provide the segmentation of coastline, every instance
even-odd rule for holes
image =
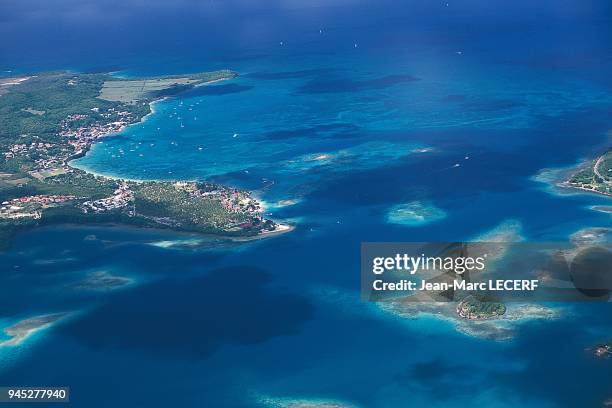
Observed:
[[[137,179],[97,172],[85,166],[81,167],[74,164],[74,161],[87,156],[91,151],[94,145],[109,137],[117,136],[123,134],[129,127],[139,125],[147,121],[153,115],[157,112],[156,105],[161,103],[171,98],[168,95],[148,102],[149,112],[138,121],[125,126],[118,131],[103,136],[98,141],[89,145],[86,150],[68,160],[65,164],[73,169],[85,172],[94,176],[115,181],[125,181],[138,183],[153,182],[166,182],[170,183],[189,182],[196,183],[204,181],[193,179],[169,179],[165,180],[159,179]],[[288,224],[282,224],[272,220],[276,224],[276,229],[272,231],[263,231],[251,236],[238,237],[230,235],[218,234],[210,234],[223,239],[228,239],[237,242],[245,242],[273,237],[293,231],[295,226]],[[211,84],[228,80],[231,78],[220,78],[194,85],[194,87],[200,87],[207,86]],[[262,213],[266,211],[265,202],[253,194],[254,199],[262,206]],[[209,234],[199,234],[203,236]]]
[[[136,179],[115,175],[111,175],[103,173],[97,172],[85,166],[80,166],[73,164],[74,161],[87,156],[90,152],[94,144],[91,144],[88,149],[78,156],[72,158],[67,161],[66,165],[74,169],[80,170],[95,176],[120,181],[145,182],[151,181],[168,182],[198,182],[198,180],[189,180],[183,179],[179,180],[175,179],[168,180],[156,179]],[[120,131],[111,133],[103,137],[98,141],[95,144],[101,143],[103,139],[121,135],[129,128],[144,123],[153,115],[157,112],[156,105],[161,103],[171,98],[168,96],[164,96],[148,103],[149,108],[149,112],[138,121],[124,126]],[[230,78],[221,78],[195,85],[194,87],[206,86],[214,83],[228,80]]]
[[[0,341],[0,348],[5,347],[14,347],[22,345],[26,341],[35,334],[48,328],[65,318],[69,315],[69,312],[59,312],[34,316],[20,320],[9,326],[1,329],[8,338],[4,340]]]
[[[104,138],[123,135],[129,126],[142,124],[159,110],[157,104],[171,98],[181,100],[181,94],[186,90],[234,78],[238,75],[229,69],[191,74],[185,74],[185,78],[155,77],[130,80],[124,84],[106,74],[95,75],[91,83],[65,71],[42,73],[37,81],[24,91],[38,98],[53,98],[54,104],[47,110],[48,116],[34,114],[35,130],[51,126],[56,129],[45,143],[36,141],[36,131],[30,140],[20,143],[11,139],[4,144],[4,168],[7,172],[5,185],[11,187],[15,182],[24,183],[19,177],[32,185],[31,191],[9,194],[1,213],[0,250],[8,249],[14,235],[35,227],[73,223],[81,225],[102,225],[111,223],[211,235],[226,239],[271,237],[294,229],[265,216],[264,209],[253,192],[243,188],[208,182],[204,179],[190,180],[181,177],[168,179],[147,178],[137,179],[117,174],[110,175],[105,172],[114,168],[114,163],[103,163],[99,173],[79,164],[78,159],[91,154],[91,149]],[[4,118],[13,138],[18,138],[18,124],[5,114]],[[17,100],[3,110],[25,109],[29,105]],[[57,175],[61,177],[48,182],[44,179]],[[154,81],[149,89],[144,86],[149,79]],[[12,100],[2,98],[6,105]],[[140,211],[136,212],[136,203]]]
[[[567,181],[566,181],[555,184],[559,187],[570,189],[579,190],[579,192],[585,193],[589,193],[603,196],[612,198],[612,194],[610,193],[603,192],[593,189],[586,188],[575,185],[572,184]]]
[[[180,235],[187,237],[195,237],[213,239],[228,242],[248,242],[261,240],[290,232],[295,230],[296,226],[289,224],[276,224],[282,227],[282,231],[271,231],[251,236],[237,236],[226,234],[221,234],[181,230],[168,227],[166,228],[154,226],[148,227],[139,226],[120,222],[107,221],[105,222],[85,222],[81,223],[75,222],[68,222],[38,226],[36,230],[51,230],[55,228],[71,228],[76,229],[99,228],[111,228],[122,229],[128,231],[148,231],[167,234],[170,233]],[[2,250],[0,247],[0,254]]]
[[[277,229],[270,231],[264,231],[252,236],[248,236],[234,237],[232,236],[228,238],[235,242],[246,242],[275,237],[276,236],[291,232],[296,229],[295,225],[288,224],[284,224],[276,223]]]
[[[531,177],[531,180],[548,186],[545,190],[552,194],[561,196],[565,195],[586,194],[592,194],[612,198],[612,194],[592,189],[586,188],[570,183],[571,178],[592,163],[593,159],[584,159],[576,162],[575,164],[563,167],[553,168],[547,168],[541,169],[538,173]]]

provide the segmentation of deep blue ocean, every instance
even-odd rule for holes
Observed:
[[[102,174],[138,179],[209,180],[248,189],[265,202],[272,217],[298,226],[292,233],[254,242],[231,245],[208,237],[116,227],[51,227],[20,234],[10,250],[0,255],[0,325],[3,329],[22,319],[47,313],[73,312],[70,318],[29,337],[19,346],[0,346],[0,385],[70,385],[72,407],[299,407],[290,401],[337,401],[352,407],[598,407],[612,395],[612,361],[594,359],[584,349],[612,336],[611,304],[546,305],[560,312],[560,318],[516,322],[511,340],[495,341],[467,335],[450,322],[431,316],[407,319],[360,300],[360,243],[366,241],[446,241],[475,239],[485,233],[509,231],[529,241],[567,241],[570,235],[587,227],[612,227],[609,214],[589,209],[594,205],[610,205],[608,197],[558,191],[536,177],[544,169],[567,168],[608,148],[612,117],[612,4],[607,1],[384,1],[319,0],[207,2],[28,0],[0,6],[0,70],[6,75],[61,69],[83,72],[114,71],[121,76],[174,74],[228,68],[241,74],[235,79],[201,87],[155,104],[152,116],[96,146],[74,165]],[[430,222],[390,223],[389,211],[403,203],[415,203],[440,215]],[[130,278],[131,284],[117,290],[86,290],[78,283],[99,273]]]

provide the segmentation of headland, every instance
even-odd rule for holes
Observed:
[[[134,180],[107,177],[76,168],[69,162],[86,154],[94,143],[123,131],[126,127],[140,122],[152,113],[152,103],[199,86],[236,77],[237,73],[227,70],[184,75],[132,78],[119,78],[106,73],[86,74],[60,71],[3,79],[0,85],[0,215],[0,247],[6,247],[15,232],[36,226],[63,223],[112,223],[154,228],[163,228],[241,238],[271,236],[291,229],[263,217],[263,207],[250,192],[203,181],[182,181]]]

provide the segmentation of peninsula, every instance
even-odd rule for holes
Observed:
[[[157,100],[176,95],[186,90],[212,82],[234,78],[237,74],[228,70],[196,74],[122,79],[105,73],[92,74],[57,72],[0,79],[0,247],[6,247],[15,231],[36,226],[63,223],[113,223],[155,228],[164,228],[245,238],[282,231],[288,228],[263,217],[263,207],[249,192],[206,182],[138,181],[103,177],[72,167],[70,161],[83,155],[100,139],[120,132],[128,126],[141,121],[151,110],[150,104]]]
[[[566,181],[560,184],[562,186],[571,187],[608,196],[612,196],[612,149],[607,149],[609,150],[596,159],[584,165],[577,171]]]

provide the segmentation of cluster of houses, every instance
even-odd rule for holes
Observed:
[[[123,182],[118,187],[111,196],[96,200],[90,201],[85,201],[81,206],[81,207],[85,213],[93,212],[94,213],[99,213],[111,210],[114,210],[126,207],[131,202],[134,200],[134,195],[127,183]]]
[[[264,225],[265,221],[262,215],[263,209],[259,202],[251,196],[250,192],[242,191],[213,184],[205,183],[175,182],[174,186],[189,192],[194,199],[212,199],[220,201],[225,210],[235,213],[246,214],[250,216],[248,220],[228,227],[227,225],[215,225],[218,227],[239,230],[253,227],[257,225]],[[274,229],[274,223],[269,224],[270,229]],[[214,220],[210,221],[215,224]]]
[[[50,143],[37,142],[33,142],[29,144],[14,144],[9,147],[8,151],[2,153],[7,160],[20,155],[35,154],[43,154],[47,153],[49,149],[53,147],[54,145]]]
[[[2,202],[0,209],[0,218],[11,219],[27,218],[40,219],[42,209],[54,206],[75,199],[75,196],[67,195],[35,195],[33,196],[26,196]]]
[[[92,108],[92,114],[76,114],[67,116],[60,124],[58,135],[63,140],[59,143],[35,142],[28,144],[14,144],[4,153],[5,160],[27,155],[35,164],[29,170],[29,174],[40,179],[72,171],[67,162],[72,158],[85,153],[96,140],[107,135],[119,132],[137,119],[133,113],[113,108],[103,112],[98,108]],[[193,183],[176,183],[177,188],[186,189],[194,199],[210,199],[219,200],[225,209],[230,212],[250,215],[250,221],[234,227],[242,228],[257,225],[263,220],[262,215],[263,209],[258,201],[251,197],[250,193],[214,185],[204,185]],[[51,195],[36,195],[5,201],[0,208],[0,218],[27,218],[40,219],[43,209],[77,198],[73,196]],[[111,196],[99,199],[85,201],[78,205],[84,213],[98,213],[125,208],[134,202],[134,193],[126,182],[121,182]]]
[[[34,168],[28,173],[37,178],[45,178],[49,174],[70,172],[71,170],[67,163],[72,157],[82,154],[88,150],[91,144],[99,138],[122,131],[127,125],[134,122],[134,115],[128,111],[121,111],[111,108],[106,112],[98,114],[105,119],[117,117],[116,121],[105,123],[96,123],[74,128],[74,122],[85,120],[90,116],[86,114],[76,114],[67,116],[60,124],[59,136],[68,138],[67,143],[58,144],[46,142],[33,142],[29,144],[12,144],[3,155],[6,161],[22,155],[34,159]],[[92,110],[97,113],[99,109],[94,107]],[[56,149],[52,154],[51,149]]]
[[[249,220],[241,223],[236,224],[231,226],[230,229],[248,229],[253,227],[256,225],[262,225],[266,227],[265,221],[262,215],[263,209],[259,202],[251,196],[248,192],[231,189],[226,189],[222,188],[209,192],[205,192],[201,193],[202,196],[213,195],[221,200],[223,207],[230,212],[246,214],[251,216]],[[269,229],[274,230],[274,223],[269,223]]]
[[[70,115],[60,123],[60,130],[59,135],[71,139],[67,142],[75,150],[72,154],[77,155],[81,154],[88,150],[90,145],[98,139],[107,135],[120,132],[128,125],[134,121],[133,115],[127,111],[121,111],[115,112],[113,107],[107,112],[99,115],[108,119],[116,115],[120,118],[114,122],[101,123],[73,128],[72,124],[76,121],[87,119],[89,115],[80,114]]]
[[[251,197],[250,194],[240,191],[235,190],[231,191],[226,191],[221,194],[221,199],[224,207],[230,211],[237,212],[245,212],[253,215],[260,214],[263,210],[261,207],[259,202]]]
[[[250,193],[234,189],[218,186],[206,185],[209,187],[203,191],[198,189],[196,185],[192,183],[191,192],[195,195],[202,198],[213,198],[220,199],[224,208],[229,211],[234,212],[248,213],[252,215],[260,214],[263,210],[258,201],[251,197]],[[177,186],[188,183],[176,183]]]
[[[18,156],[34,158],[34,169],[29,172],[32,176],[40,179],[44,177],[45,172],[61,170],[62,173],[69,172],[70,168],[65,164],[67,159],[73,153],[66,148],[60,146],[58,153],[51,154],[49,149],[59,147],[55,144],[46,142],[33,142],[29,144],[15,144],[10,146],[7,151],[3,153],[5,159],[9,160]]]

